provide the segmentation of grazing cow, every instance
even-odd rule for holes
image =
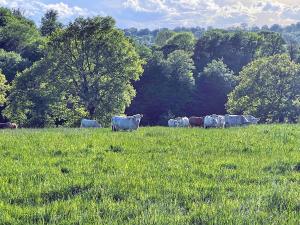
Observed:
[[[192,128],[193,127],[203,127],[204,123],[204,118],[202,117],[197,117],[193,116],[189,118],[189,122]]]
[[[176,119],[178,122],[178,127],[190,127],[189,119],[186,117],[177,117]]]
[[[205,116],[204,121],[204,128],[214,127],[217,128],[224,127],[225,121],[225,117],[221,115],[212,114],[214,115]]]
[[[80,128],[99,128],[103,127],[95,120],[83,119],[81,120],[81,124]]]
[[[212,116],[208,115],[206,117],[205,115],[204,122],[204,128],[215,127],[216,122],[214,118]]]
[[[139,127],[140,122],[143,116],[142,114],[135,114],[137,115],[129,116],[116,116],[112,117],[112,129],[113,131],[126,130],[132,131],[133,130],[137,130]]]
[[[178,127],[179,125],[178,120],[174,119],[170,119],[169,121],[168,119],[168,126],[171,127]]]
[[[11,129],[17,129],[18,127],[19,126],[15,123],[12,123],[11,125]]]
[[[249,125],[250,123],[245,116],[241,115],[232,115],[226,114],[225,116],[225,120],[224,127],[241,126],[245,125]]]
[[[251,124],[257,124],[260,120],[260,118],[257,118],[251,115],[244,115],[244,116],[250,123]]]
[[[17,128],[17,124],[9,122],[5,122],[7,123],[0,123],[0,129],[16,129]]]
[[[221,115],[217,115],[216,119],[217,121],[217,128],[224,128],[225,120],[225,116]]]

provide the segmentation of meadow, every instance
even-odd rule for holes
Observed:
[[[176,129],[160,127],[142,128],[135,132],[113,132],[109,129],[24,129],[0,131],[0,224],[156,224],[300,224],[300,125],[259,125],[245,128],[213,129]]]

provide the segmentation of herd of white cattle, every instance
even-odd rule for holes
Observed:
[[[171,127],[194,127],[215,128],[222,128],[240,126],[246,126],[252,124],[256,124],[258,123],[260,119],[255,117],[251,115],[232,115],[228,114],[224,115],[218,115],[214,114],[212,115],[208,115],[204,117],[179,117],[174,119],[170,119],[168,122],[168,126]]]
[[[176,117],[178,118],[168,120],[168,127],[193,127],[214,128],[222,128],[240,126],[246,126],[252,124],[257,124],[260,119],[250,115],[228,115],[230,114],[222,115],[218,115],[214,114],[212,115],[208,115],[204,117],[196,117],[194,116],[189,118],[187,117]],[[140,122],[143,117],[142,113],[131,116],[113,116],[111,122],[112,131],[121,131],[121,130],[125,131],[129,130],[130,131],[136,130],[139,128]],[[101,128],[102,126],[96,120],[82,119],[80,128]]]
[[[143,116],[142,114],[135,114],[137,115],[129,116],[116,116],[112,117],[111,124],[113,132],[114,131],[128,130],[132,131],[133,130],[137,130],[139,127],[140,122]],[[81,122],[81,128],[101,128],[102,126],[96,120],[82,119]]]

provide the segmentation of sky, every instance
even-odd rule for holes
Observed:
[[[67,23],[79,16],[85,17],[98,15],[105,16],[111,16],[115,18],[117,22],[117,26],[121,28],[127,28],[132,27],[153,29],[166,27],[171,28],[183,26],[190,27],[206,27],[211,26],[219,28],[234,27],[246,22],[249,26],[257,25],[259,26],[277,24],[286,25],[300,21],[300,0],[0,0],[0,6],[12,8],[18,8],[22,10],[26,16],[33,20],[38,24],[43,14],[50,9],[56,9],[59,13],[59,18],[63,23]]]

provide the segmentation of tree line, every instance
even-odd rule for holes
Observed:
[[[66,25],[59,23],[57,11],[49,10],[42,18],[40,27],[22,15],[21,11],[0,8],[0,100],[2,121],[13,121],[24,127],[78,126],[82,117],[96,119],[105,125],[109,125],[111,116],[124,113],[129,114],[144,113],[142,125],[165,125],[167,120],[173,117],[182,116],[234,113],[240,114],[245,113],[260,117],[262,122],[296,122],[300,114],[300,53],[298,44],[286,41],[280,33],[267,30],[252,31],[211,29],[207,31],[195,28],[192,33],[189,29],[179,29],[175,30],[163,29],[156,33],[154,43],[146,44],[135,39],[126,31],[116,28],[114,18],[107,17],[78,18]]]
[[[274,24],[270,26],[265,25],[261,27],[255,26],[249,26],[245,23],[243,23],[238,26],[234,26],[226,28],[226,30],[231,31],[246,31],[255,32],[268,31],[280,33],[286,42],[300,44],[300,22],[297,23],[286,26],[282,26],[278,24]],[[166,28],[162,28],[151,30],[147,28],[139,29],[133,27],[124,29],[125,34],[133,39],[137,42],[147,45],[153,45],[155,42],[158,33],[164,30],[170,30]],[[204,28],[199,26],[197,27],[177,27],[171,30],[175,32],[188,32],[193,33],[196,38],[199,38],[207,31],[213,30],[215,28],[211,27]]]

